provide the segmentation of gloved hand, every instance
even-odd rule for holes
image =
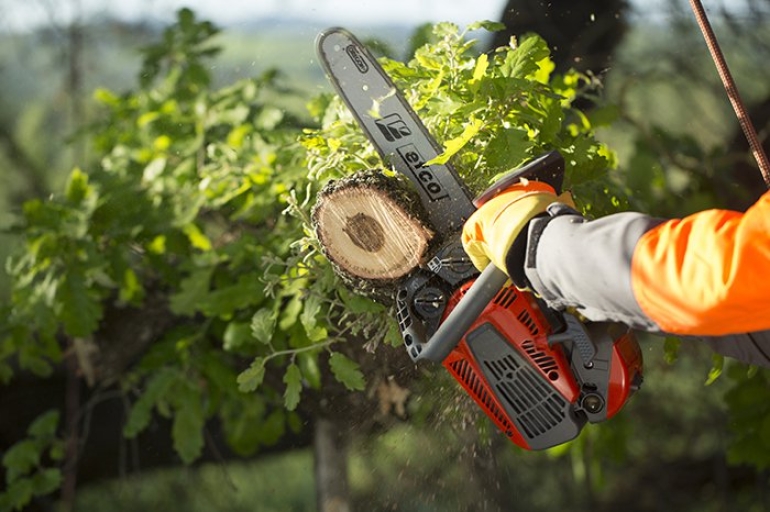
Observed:
[[[555,202],[562,202],[574,207],[570,194],[566,193],[557,197],[553,188],[546,183],[524,180],[509,188],[484,204],[467,220],[463,228],[462,237],[463,247],[473,263],[479,270],[483,270],[490,262],[507,273],[506,258],[514,241],[532,218],[545,211],[548,205]]]

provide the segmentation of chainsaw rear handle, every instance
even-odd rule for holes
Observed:
[[[402,334],[409,354],[414,361],[425,360],[441,363],[456,346],[485,309],[505,285],[508,280],[507,273],[490,263],[468,290],[459,303],[442,323],[431,337],[427,341],[424,326],[419,324],[408,327]],[[552,186],[557,194],[560,193],[564,175],[564,159],[558,151],[553,150],[538,157],[519,168],[507,174],[478,196],[473,202],[474,206],[479,207],[523,178],[544,182]]]

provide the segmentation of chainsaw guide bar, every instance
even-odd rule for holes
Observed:
[[[361,127],[380,155],[384,163],[410,179],[418,193],[428,213],[430,223],[444,235],[458,231],[474,210],[469,192],[451,165],[447,164],[423,165],[442,152],[419,118],[374,57],[350,32],[340,28],[332,28],[320,34],[316,42],[319,59],[337,91],[348,106]]]

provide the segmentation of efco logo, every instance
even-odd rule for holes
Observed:
[[[424,190],[426,194],[431,201],[435,201],[447,198],[448,195],[437,180],[433,172],[431,172],[430,167],[423,167],[425,160],[413,144],[407,144],[396,149],[403,160],[408,166],[420,187]]]
[[[395,140],[410,136],[412,132],[399,114],[393,113],[382,118],[375,120],[375,124],[388,142],[394,142]]]
[[[360,73],[366,73],[369,69],[368,64],[362,55],[361,52],[355,45],[351,44],[344,49]]]

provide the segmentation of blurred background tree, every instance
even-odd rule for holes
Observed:
[[[543,454],[524,453],[504,442],[438,369],[414,368],[397,347],[380,346],[373,355],[354,349],[355,343],[322,346],[324,303],[300,316],[307,303],[301,276],[293,276],[279,292],[279,308],[255,321],[252,313],[270,299],[250,292],[265,286],[253,266],[262,255],[243,252],[253,241],[287,250],[275,236],[285,188],[303,186],[304,167],[284,142],[315,123],[302,106],[324,80],[312,59],[275,57],[297,47],[294,55],[312,55],[312,33],[229,35],[185,13],[170,31],[154,25],[63,17],[48,4],[51,26],[27,34],[5,33],[0,48],[0,80],[5,90],[0,108],[0,139],[4,209],[3,251],[38,251],[26,268],[37,271],[54,261],[75,265],[79,254],[104,254],[100,263],[60,282],[25,279],[19,258],[9,262],[2,293],[7,299],[0,351],[2,367],[0,445],[6,468],[16,472],[16,497],[30,495],[29,510],[98,509],[314,510],[316,505],[312,450],[313,428],[330,419],[337,443],[335,468],[350,477],[338,492],[354,509],[397,510],[765,510],[770,450],[767,374],[717,359],[693,341],[644,339],[647,382],[620,418],[588,430],[570,446]],[[610,178],[625,191],[631,207],[664,215],[683,215],[711,205],[743,208],[764,190],[685,1],[656,3],[655,11],[617,1],[589,8],[519,0],[500,7],[510,33],[499,33],[498,45],[527,32],[541,33],[551,45],[558,70],[576,67],[599,76],[604,87],[593,91],[591,118],[612,123],[597,135],[618,152],[619,168]],[[760,133],[767,141],[768,0],[749,0],[742,6],[716,2],[709,12]],[[268,328],[284,332],[268,356],[285,367],[250,366],[255,335]],[[23,226],[55,226],[64,211],[47,200],[52,193],[76,213],[55,242]],[[68,311],[18,310],[35,298],[43,305],[57,292],[77,300]],[[283,76],[252,65],[255,46],[282,64]],[[260,397],[244,409],[236,370],[254,370],[239,382],[246,391],[260,378]],[[121,198],[98,169],[106,165],[118,170],[125,193]],[[117,254],[104,240],[137,240],[133,255]],[[398,46],[393,37],[369,28],[362,33]],[[206,193],[187,195],[198,178],[206,178]],[[154,470],[181,462],[196,462],[191,469]],[[84,246],[83,229],[101,233]],[[182,192],[195,204],[181,204],[173,198]],[[393,412],[403,405],[408,422]],[[62,487],[63,499],[47,492]],[[359,305],[363,314],[383,314]],[[60,415],[39,417],[52,408]]]

